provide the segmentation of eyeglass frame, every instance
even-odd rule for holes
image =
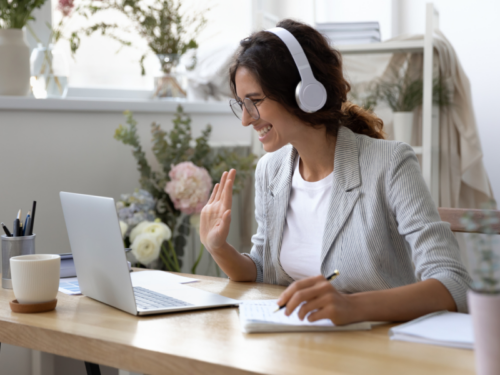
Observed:
[[[248,97],[244,97],[243,101],[235,99],[234,98],[229,100],[229,103],[233,113],[237,118],[241,120],[241,119],[234,110],[232,105],[233,103],[238,104],[239,104],[241,110],[243,111],[243,106],[245,106],[245,108],[250,115],[250,112],[247,107],[245,103],[246,99],[250,100],[257,112],[258,116],[257,118],[250,116],[255,120],[259,120],[260,118],[260,113],[258,109],[257,105],[263,102],[267,97],[268,96],[265,96],[261,99],[255,100],[255,101]]]

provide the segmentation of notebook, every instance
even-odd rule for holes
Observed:
[[[298,316],[299,307],[289,317],[285,316],[283,309],[275,313],[273,312],[277,307],[277,300],[253,300],[251,301],[246,301],[239,305],[239,310],[241,330],[246,333],[269,332],[291,332],[314,331],[340,331],[363,330],[370,330],[372,325],[368,322],[364,322],[347,325],[339,326],[334,325],[329,319],[323,319],[318,321],[312,322],[307,321],[307,316],[302,322]]]
[[[474,343],[472,323],[471,316],[467,314],[444,311],[432,313],[404,324],[394,327],[389,330],[389,335],[391,340],[398,340],[458,348],[469,349],[473,349]]]

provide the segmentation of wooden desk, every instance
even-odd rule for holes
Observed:
[[[473,351],[394,341],[389,340],[387,332],[391,325],[376,327],[371,331],[348,332],[294,333],[270,334],[244,334],[240,332],[237,308],[228,308],[159,315],[147,317],[136,317],[82,296],[69,296],[59,292],[57,309],[52,312],[37,314],[18,314],[11,312],[8,302],[14,298],[13,292],[0,288],[0,342],[146,374],[321,374],[420,375],[424,374],[455,375],[474,374],[474,355]],[[198,276],[202,282],[188,285],[236,299],[259,299],[276,298],[284,287],[253,283],[239,283],[212,277]]]

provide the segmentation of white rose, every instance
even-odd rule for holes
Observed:
[[[144,265],[147,265],[157,259],[160,253],[160,244],[157,239],[156,235],[149,233],[143,233],[136,236],[131,246],[132,252],[137,260],[139,262]]]
[[[124,222],[123,221],[119,221],[120,229],[121,229],[122,237],[123,238],[128,229],[128,225]]]
[[[147,225],[151,223],[147,221],[144,221],[140,223],[133,228],[129,236],[129,239],[131,243],[133,243],[138,235],[143,233],[143,228]]]
[[[148,223],[142,227],[142,233],[149,233],[155,235],[160,245],[164,240],[169,240],[172,236],[171,230],[170,229],[167,225],[162,222],[158,222],[154,221],[156,222]]]

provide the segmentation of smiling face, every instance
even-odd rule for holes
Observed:
[[[252,125],[255,130],[259,133],[259,139],[263,144],[265,152],[273,152],[290,143],[294,143],[294,139],[300,139],[300,134],[305,130],[304,125],[300,124],[299,120],[285,109],[281,104],[268,98],[267,98],[256,105],[261,117],[257,121],[250,116],[247,110],[243,106],[242,121],[242,125],[247,126]],[[241,65],[237,70],[235,76],[236,91],[239,100],[243,101],[247,97],[256,102],[263,99],[265,95],[260,85],[255,78],[251,71]]]

